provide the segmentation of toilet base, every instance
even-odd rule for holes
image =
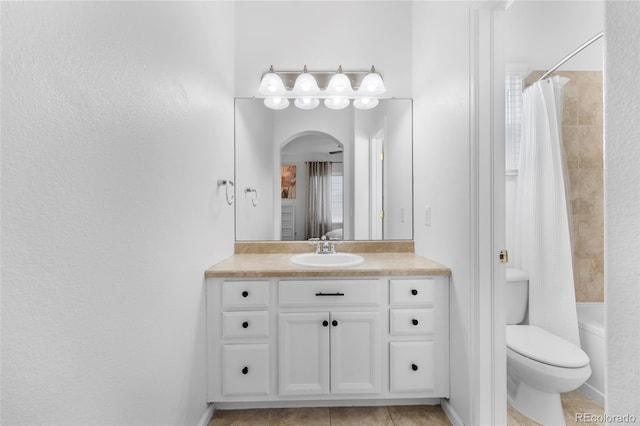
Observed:
[[[565,421],[561,401],[560,393],[547,393],[534,388],[523,382],[516,384],[512,382],[508,384],[508,401],[511,406],[529,418],[543,425],[565,426]]]

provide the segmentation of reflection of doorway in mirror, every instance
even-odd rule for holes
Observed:
[[[370,162],[370,198],[370,237],[371,240],[383,240],[383,220],[384,216],[383,209],[383,168],[385,132],[383,127],[371,138]]]
[[[282,165],[281,168],[281,199],[296,199],[296,165]]]

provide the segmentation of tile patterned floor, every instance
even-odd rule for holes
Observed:
[[[405,406],[360,407],[337,407],[295,408],[235,410],[220,410],[216,411],[208,426],[423,426],[437,426],[452,425],[439,405],[409,405]],[[562,395],[562,401],[565,418],[566,426],[584,426],[585,422],[580,422],[575,416],[579,413],[589,413],[595,415],[603,415],[605,409],[581,393],[575,391]],[[507,421],[508,426],[541,426],[537,423],[508,406]],[[590,423],[590,426],[601,425],[598,423]]]
[[[440,426],[451,425],[451,423],[439,405],[356,407],[331,407],[313,408],[232,410],[216,411],[208,426],[274,426],[278,425],[289,426],[420,426]]]
[[[562,403],[566,426],[583,426],[587,423],[580,421],[577,415],[586,413],[598,416],[604,416],[604,408],[596,403],[580,392],[574,391],[568,393],[562,394]],[[540,424],[526,417],[508,405],[508,426],[540,426]],[[603,425],[603,423],[590,423],[588,424],[591,426]]]

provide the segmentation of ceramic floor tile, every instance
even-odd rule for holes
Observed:
[[[390,414],[386,407],[331,407],[330,412],[331,426],[393,426]]]
[[[582,426],[586,423],[597,426],[602,424],[593,421],[594,416],[604,416],[604,408],[589,398],[585,395],[578,391],[574,391],[561,395],[563,410],[566,426]],[[508,426],[538,426],[538,423],[528,418],[510,406],[508,406],[507,419]]]
[[[402,406],[391,406],[387,407],[391,417],[394,426],[449,426],[451,423],[448,418],[439,405],[419,405],[415,406],[411,405],[406,405]]]

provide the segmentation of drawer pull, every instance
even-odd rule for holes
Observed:
[[[244,291],[241,293],[244,298],[248,297],[249,293],[249,292],[245,290],[246,291]]]
[[[327,327],[329,323],[327,322],[329,321],[325,320],[322,322],[323,327]]]
[[[418,370],[418,366],[415,364],[411,364],[411,368],[413,371],[417,371]]]
[[[245,375],[247,375],[249,370],[247,366],[245,366],[242,370],[242,374]]]
[[[242,327],[246,329],[247,327],[248,329],[249,324],[249,323],[250,322],[246,321],[242,323]]]
[[[316,296],[344,296],[345,294],[340,292],[332,293],[327,293],[319,292],[314,295]]]
[[[414,296],[418,294],[418,290],[416,289],[412,289],[411,292],[412,296],[413,294]]]
[[[419,323],[420,322],[416,319],[412,319],[411,321],[414,326],[417,326]]]
[[[332,324],[334,327],[338,325],[338,321],[337,320],[333,320],[332,323]]]

